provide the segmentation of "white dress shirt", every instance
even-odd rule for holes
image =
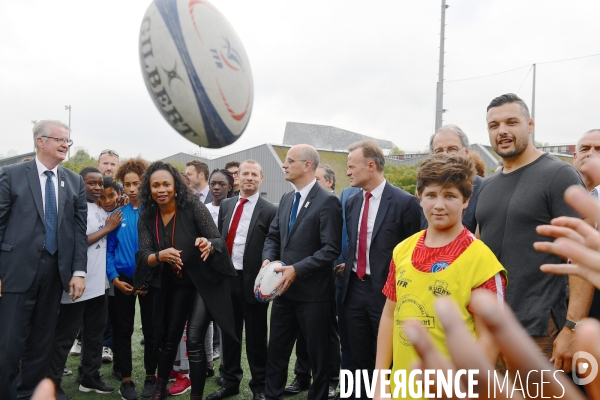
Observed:
[[[302,208],[309,193],[317,182],[315,178],[314,180],[301,190],[295,190],[295,191],[294,195],[299,192],[301,196],[299,200],[298,210],[296,215],[298,215]],[[295,201],[295,197],[294,197],[294,201]],[[293,204],[292,202],[292,206],[293,208]],[[291,216],[290,214],[290,218],[291,220]]]
[[[197,195],[200,202],[204,203],[206,200],[209,192],[209,188],[208,184],[205,188],[200,191],[196,192]]]
[[[58,213],[58,183],[57,166],[50,170],[41,163],[37,157],[35,157],[36,167],[37,165],[38,176],[40,180],[41,190],[43,203],[44,213],[46,205],[45,192],[45,188],[48,177],[43,173],[46,171],[53,171],[52,180],[54,186],[56,199],[57,211]],[[83,271],[74,271],[72,276],[85,277],[86,273]]]
[[[52,177],[52,181],[54,185],[54,189],[56,197],[55,203],[57,206],[57,213],[58,211],[58,181],[57,170],[58,166],[56,166],[52,169],[49,169],[42,164],[36,156],[35,160],[41,187],[41,189],[44,211],[46,204],[45,194],[45,190],[47,179],[47,175],[43,172],[48,171],[52,171],[53,173]]]
[[[369,207],[367,223],[366,259],[366,274],[371,275],[370,266],[370,261],[369,257],[370,253],[370,247],[374,225],[383,192],[386,182],[385,178],[382,183],[371,192],[371,197],[369,200]],[[357,234],[357,238],[355,254],[352,270],[356,273],[357,267],[359,242],[360,234],[360,229],[364,208],[366,191],[362,190],[363,201],[358,221]]]
[[[243,259],[247,237],[252,216],[260,195],[259,191],[255,194],[246,198],[248,201],[244,205],[234,239],[232,251],[232,261],[236,270],[243,270]],[[240,204],[239,198],[233,210],[232,216],[228,230],[228,232],[237,209]]]

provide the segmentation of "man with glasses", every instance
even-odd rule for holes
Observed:
[[[100,154],[98,160],[97,167],[100,171],[103,176],[108,177],[113,177],[115,173],[119,166],[119,155],[116,151],[108,149],[104,149]]]
[[[236,161],[230,161],[225,164],[225,169],[232,173],[234,177],[234,194],[235,196],[239,195],[240,189],[240,183],[239,172],[240,162]]]
[[[436,154],[444,153],[451,154],[456,154],[465,157],[469,157],[469,140],[465,133],[457,125],[449,124],[441,127],[430,137],[430,149],[431,153]],[[470,232],[475,233],[477,222],[475,217],[475,213],[479,189],[484,179],[477,175],[474,182],[474,189],[467,208],[463,216],[462,223]],[[427,229],[428,225],[424,216],[421,218],[421,229]]]
[[[0,376],[0,399],[11,400],[30,397],[38,383],[45,377],[50,358],[61,295],[64,290],[75,302],[85,291],[85,277],[87,265],[87,207],[85,186],[82,177],[58,165],[66,158],[71,142],[69,138],[69,126],[59,121],[45,120],[36,123],[33,129],[36,157],[31,161],[7,166],[0,169],[0,289]]]

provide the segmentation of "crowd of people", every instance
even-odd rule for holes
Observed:
[[[61,387],[69,352],[81,354],[76,379],[80,392],[117,393],[125,400],[144,398],[159,400],[189,392],[191,400],[203,399],[206,379],[215,375],[220,388],[205,399],[220,400],[239,394],[243,373],[249,374],[253,400],[273,400],[308,390],[308,399],[339,399],[340,370],[407,371],[418,369],[480,369],[478,393],[488,391],[489,370],[505,374],[515,383],[525,374],[543,387],[543,370],[572,371],[574,354],[584,350],[600,358],[600,324],[585,317],[600,317],[600,299],[593,287],[600,287],[600,206],[596,204],[600,185],[600,129],[591,130],[580,136],[572,165],[535,148],[531,137],[536,126],[525,103],[513,93],[493,98],[485,114],[490,143],[503,165],[485,180],[481,159],[470,152],[468,136],[456,125],[444,125],[430,137],[430,156],[419,166],[415,194],[391,185],[384,177],[385,155],[374,140],[360,141],[348,147],[347,172],[351,185],[336,196],[335,170],[320,161],[317,149],[305,144],[291,146],[282,165],[286,179],[295,187],[276,206],[259,195],[264,170],[256,160],[233,161],[211,172],[202,161],[190,161],[183,172],[162,161],[150,163],[138,157],[121,161],[116,150],[103,150],[95,167],[86,167],[77,174],[61,166],[71,144],[68,126],[58,121],[40,121],[33,128],[36,158],[0,169],[0,399],[37,399],[68,398]],[[280,260],[281,290],[270,306],[255,299],[254,284],[261,267]],[[137,302],[140,310],[144,341],[144,382],[134,382],[132,344]],[[546,394],[563,394],[571,400],[585,396],[562,372],[556,382],[547,384]],[[353,391],[353,399],[384,398],[398,391],[393,380],[390,385]],[[122,383],[115,389],[100,377],[101,362],[112,362],[112,373]],[[588,383],[589,398],[600,399],[600,384]],[[293,381],[287,382],[290,356],[296,350]],[[241,363],[244,340],[249,370]],[[522,383],[521,398],[534,397]],[[401,398],[422,398],[411,390]],[[213,361],[221,358],[217,372]]]

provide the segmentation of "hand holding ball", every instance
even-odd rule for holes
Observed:
[[[282,261],[274,261],[269,263],[261,269],[255,281],[254,291],[255,297],[258,301],[264,303],[272,301],[280,292],[283,286],[280,282],[284,273],[275,271],[275,268],[285,265]]]

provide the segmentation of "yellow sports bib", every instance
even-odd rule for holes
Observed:
[[[397,300],[394,315],[393,348],[393,363],[392,378],[396,370],[406,370],[406,378],[410,373],[410,365],[419,358],[411,343],[405,335],[403,329],[403,324],[408,320],[416,320],[428,331],[433,341],[442,354],[449,355],[445,340],[445,333],[435,313],[433,305],[436,298],[443,296],[451,297],[457,303],[469,330],[475,335],[475,328],[473,318],[467,308],[473,289],[481,285],[499,272],[507,273],[489,248],[479,240],[473,241],[465,251],[451,264],[445,269],[439,272],[433,273],[422,272],[414,268],[412,262],[412,254],[424,230],[402,241],[394,250],[393,257],[396,268],[396,292]],[[395,387],[392,379],[391,388],[393,395]],[[410,398],[408,390],[408,386],[405,398]],[[401,392],[397,398],[402,398]]]

